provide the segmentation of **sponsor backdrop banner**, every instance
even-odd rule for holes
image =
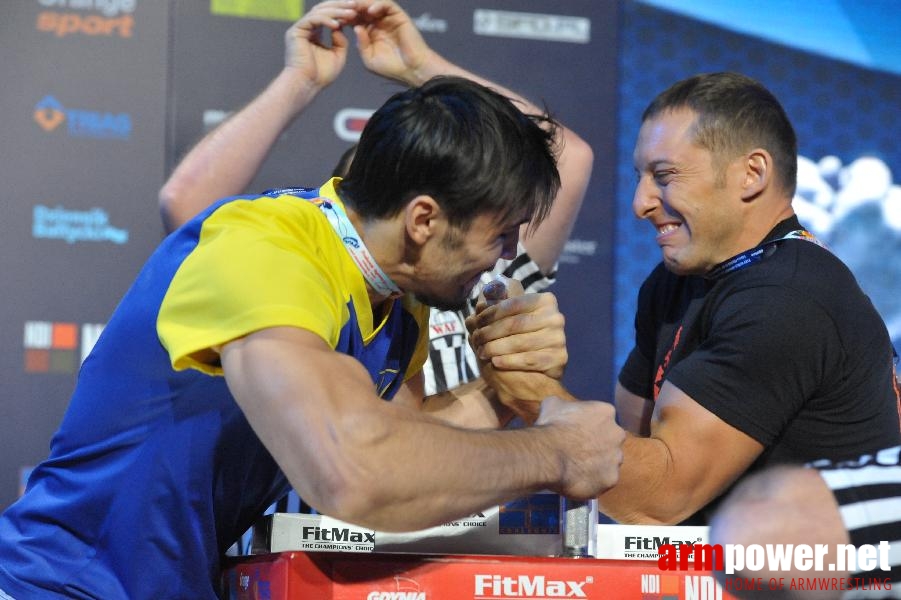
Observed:
[[[44,457],[70,396],[79,364],[144,260],[162,236],[155,195],[164,176],[168,3],[143,0],[68,1],[64,0],[16,0],[0,7],[0,48],[2,76],[0,134],[3,144],[0,176],[3,182],[3,217],[0,221],[0,275],[4,284],[0,320],[0,509],[10,503],[18,493],[24,468]]]
[[[3,136],[4,219],[0,223],[0,270],[4,283],[0,361],[0,510],[17,497],[28,468],[44,457],[72,392],[78,368],[119,299],[163,234],[157,207],[157,191],[179,158],[208,130],[252,98],[283,66],[285,29],[312,3],[299,0],[18,0],[0,8],[0,50],[3,54],[0,132]],[[615,137],[617,3],[576,0],[559,5],[538,0],[512,2],[412,0],[402,2],[431,46],[455,62],[541,102],[592,145],[597,159],[584,207],[561,263],[556,289],[562,309],[571,316],[567,331],[575,360],[566,375],[574,391],[587,397],[606,398],[611,387],[611,251]],[[340,154],[355,141],[369,114],[400,87],[367,73],[353,50],[344,73],[284,135],[248,192],[289,185],[318,185],[328,176]]]
[[[0,274],[5,284],[0,333],[0,509],[16,498],[28,467],[44,457],[72,390],[79,365],[142,263],[162,237],[156,194],[175,163],[201,135],[252,98],[282,67],[284,31],[307,6],[300,0],[19,0],[0,7],[0,71],[6,83],[0,90],[4,219],[0,223]],[[639,283],[660,257],[651,230],[631,216],[629,207],[634,179],[630,158],[641,110],[660,89],[699,70],[738,69],[758,78],[777,93],[797,126],[802,157],[797,207],[803,221],[851,266],[888,322],[897,346],[901,339],[901,304],[896,291],[901,247],[901,193],[892,180],[901,164],[893,109],[901,103],[899,74],[734,31],[684,14],[633,0],[547,2],[543,0],[408,0],[402,2],[431,46],[452,60],[542,103],[593,146],[596,162],[584,205],[561,262],[555,291],[566,316],[571,360],[565,382],[581,397],[610,399],[615,373],[631,344],[634,301]],[[367,73],[352,51],[345,72],[284,135],[248,191],[288,185],[317,185],[327,177],[341,152],[354,142],[367,118],[398,86]],[[722,7],[739,3],[687,3]]]
[[[566,328],[572,359],[567,371],[567,382],[576,394],[593,398],[610,398],[612,357],[611,286],[612,193],[615,177],[615,122],[618,3],[575,0],[559,5],[537,0],[511,2],[408,0],[401,2],[431,47],[457,64],[519,92],[550,111],[593,146],[596,158],[589,188],[581,212],[561,263],[555,288],[564,314],[573,315]],[[284,54],[283,37],[290,21],[242,18],[239,3],[212,2],[221,9],[211,15],[208,2],[182,2],[174,4],[172,74],[174,104],[170,113],[173,136],[168,162],[171,168],[203,132],[249,101],[281,68]],[[322,93],[283,136],[248,191],[287,186],[317,186],[328,177],[341,153],[355,142],[368,116],[400,86],[367,72],[353,47],[342,75]],[[225,15],[224,4],[233,5],[231,13]]]

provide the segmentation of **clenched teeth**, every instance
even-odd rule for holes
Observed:
[[[670,232],[675,230],[679,228],[679,225],[673,224],[668,224],[657,228],[658,235],[662,235]]]

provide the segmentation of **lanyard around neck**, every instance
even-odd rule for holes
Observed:
[[[798,239],[814,243],[826,249],[825,245],[809,232],[803,229],[798,229],[788,233],[783,237],[765,242],[752,249],[741,253],[715,266],[711,271],[703,276],[707,279],[712,280],[720,278],[727,274],[744,268],[758,262],[763,258],[768,255],[771,250],[777,243],[787,239]]]
[[[342,240],[344,245],[366,280],[377,294],[384,296],[399,296],[403,294],[401,290],[380,267],[370,253],[341,205],[324,198],[319,197],[308,200],[318,206],[328,219],[334,230]]]

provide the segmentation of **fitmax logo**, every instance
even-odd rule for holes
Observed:
[[[313,539],[317,541],[334,542],[368,543],[375,544],[374,533],[352,531],[347,528],[334,527],[330,528],[323,528],[316,526],[303,527],[303,535],[304,539]]]
[[[624,550],[655,550],[664,545],[680,546],[685,545],[689,547],[701,540],[671,540],[669,536],[663,537],[649,537],[627,536],[624,540]]]
[[[542,576],[536,576],[520,575],[516,577],[484,574],[477,574],[474,581],[475,585],[475,599],[522,598],[588,598],[584,588],[588,583],[593,583],[593,577],[587,577],[584,581],[561,580],[549,580]]]
[[[48,95],[43,98],[36,104],[33,117],[36,123],[46,132],[55,131],[64,121],[67,125],[67,133],[73,137],[89,137],[93,138],[126,140],[130,138],[132,127],[131,116],[126,113],[112,113],[81,109],[65,108],[55,97]]]

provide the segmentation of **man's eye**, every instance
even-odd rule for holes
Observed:
[[[653,175],[655,182],[661,185],[667,185],[671,179],[672,175],[672,171],[656,171]]]

